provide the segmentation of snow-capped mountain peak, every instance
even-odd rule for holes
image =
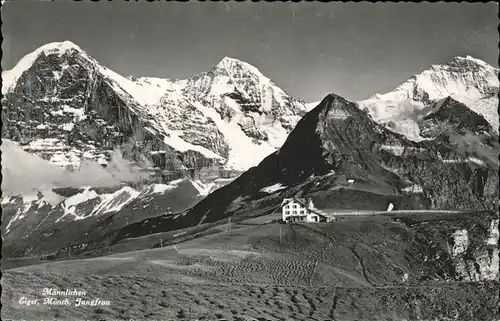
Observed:
[[[498,90],[499,83],[498,76],[498,69],[478,59],[468,56],[466,57],[456,57],[446,64],[435,64],[418,74],[412,76],[405,82],[396,88],[395,90],[385,94],[377,94],[371,98],[387,100],[396,100],[411,99],[424,102],[426,101],[440,99],[444,97],[456,94],[473,98],[480,98],[485,95],[491,94]]]
[[[463,57],[457,56],[447,63],[433,65],[420,73],[412,76],[394,90],[384,94],[377,94],[365,100],[359,102],[360,107],[370,114],[377,122],[392,124],[391,129],[403,134],[415,141],[425,139],[420,136],[416,120],[422,113],[424,108],[428,107],[440,99],[451,96],[456,100],[465,104],[475,112],[481,115],[491,124],[495,131],[498,131],[499,122],[497,113],[499,84],[498,69],[481,60],[469,56]]]
[[[238,59],[225,56],[217,65],[218,68],[224,69],[232,76],[236,76],[234,75],[240,76],[240,72],[250,73],[258,77],[261,83],[266,83],[270,81],[270,79],[264,76],[257,68],[250,64],[242,61]]]
[[[5,93],[10,90],[16,85],[18,80],[22,75],[26,71],[30,68],[39,56],[43,54],[47,56],[53,54],[58,54],[59,56],[72,51],[76,51],[84,54],[84,52],[79,46],[75,44],[70,41],[64,41],[62,42],[57,42],[49,43],[40,47],[34,51],[24,56],[11,70],[7,70],[2,72],[2,93],[6,94]]]
[[[454,57],[448,64],[449,65],[456,65],[461,67],[464,63],[468,65],[475,65],[484,67],[490,69],[495,69],[495,68],[484,61],[480,59],[472,57],[473,56],[467,55],[465,57],[459,56]]]

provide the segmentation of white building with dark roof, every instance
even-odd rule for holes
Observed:
[[[282,217],[283,221],[288,222],[323,222],[327,221],[327,216],[315,207],[312,199],[300,198],[284,198],[281,205],[282,209]]]

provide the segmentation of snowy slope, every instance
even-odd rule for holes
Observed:
[[[317,102],[307,103],[306,102],[305,108],[307,108],[305,109],[309,111],[313,109],[320,104],[321,101],[315,101]]]
[[[433,65],[428,69],[412,77],[392,91],[384,94],[377,94],[368,99],[358,102],[361,108],[367,112],[377,121],[385,125],[390,129],[405,135],[412,140],[419,141],[425,139],[419,134],[420,130],[417,121],[428,112],[428,107],[437,101],[450,96],[456,100],[465,104],[471,109],[481,115],[490,122],[496,132],[498,132],[499,121],[497,112],[498,100],[497,94],[499,89],[498,70],[485,62],[468,56],[464,57],[456,57],[446,64],[438,65]]]

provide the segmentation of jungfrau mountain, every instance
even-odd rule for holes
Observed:
[[[464,104],[476,114],[481,115],[491,126],[494,132],[498,134],[499,122],[498,110],[499,78],[499,70],[483,61],[472,57],[456,57],[446,64],[436,64],[418,74],[413,76],[392,91],[384,94],[376,94],[370,98],[359,102],[360,107],[369,114],[377,121],[393,131],[400,133],[415,141],[433,138],[427,134],[425,118],[438,110],[443,100],[449,97],[455,101]],[[468,121],[465,113],[462,121]]]

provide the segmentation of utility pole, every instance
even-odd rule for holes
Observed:
[[[230,216],[228,219],[228,223],[227,223],[225,228],[224,233],[228,232],[230,236],[231,227]]]

